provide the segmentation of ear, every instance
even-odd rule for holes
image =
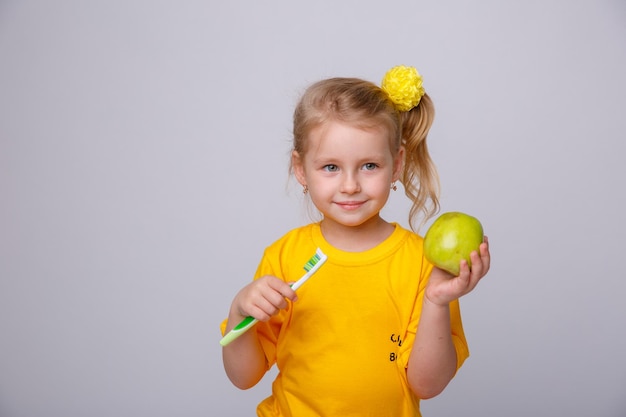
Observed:
[[[400,180],[404,164],[405,150],[405,149],[402,145],[394,157],[394,164],[393,177],[392,177],[394,182]]]
[[[296,150],[292,151],[291,162],[294,174],[298,182],[303,186],[307,185],[306,180],[304,167],[304,163],[303,159]]]

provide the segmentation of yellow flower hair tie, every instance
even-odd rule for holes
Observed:
[[[381,87],[388,95],[395,105],[396,109],[400,111],[408,111],[417,106],[425,92],[422,86],[422,77],[414,67],[400,66],[396,66],[389,70],[384,77],[382,81]]]

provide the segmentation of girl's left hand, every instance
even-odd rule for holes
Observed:
[[[468,264],[465,260],[461,260],[459,276],[455,277],[451,274],[439,268],[434,267],[431,273],[429,282],[425,291],[425,297],[431,302],[440,305],[446,305],[451,302],[472,291],[476,286],[482,277],[486,275],[490,267],[490,256],[488,238],[485,236],[484,241],[480,246],[478,251],[473,251],[470,255],[471,265],[471,271]]]

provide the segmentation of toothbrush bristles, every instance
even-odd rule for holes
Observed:
[[[309,259],[309,261],[305,264],[303,268],[308,272],[319,262],[321,258],[319,254],[316,253],[313,257]]]

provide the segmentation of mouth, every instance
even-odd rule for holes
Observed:
[[[336,204],[341,208],[345,210],[355,210],[359,208],[366,203],[364,202],[366,201],[343,201],[342,202],[338,202],[334,203]]]

